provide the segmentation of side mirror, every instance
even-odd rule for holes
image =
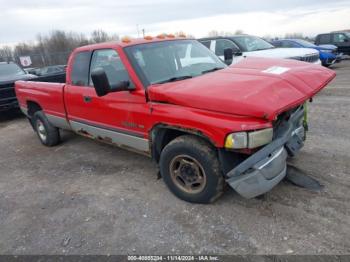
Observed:
[[[224,49],[224,60],[225,64],[230,65],[232,63],[233,57],[233,49],[229,48],[225,48],[227,49]]]
[[[101,97],[106,95],[109,93],[113,92],[126,91],[130,91],[135,89],[134,87],[130,86],[130,82],[128,81],[121,81],[114,85],[110,85],[107,75],[103,68],[95,68],[91,73],[92,82],[93,82],[95,90],[98,96]]]

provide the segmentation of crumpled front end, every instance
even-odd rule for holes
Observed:
[[[245,198],[252,198],[268,192],[275,186],[285,177],[287,169],[287,157],[295,156],[299,150],[303,147],[305,138],[306,126],[305,118],[306,114],[306,105],[303,105],[280,115],[278,119],[276,120],[274,128],[274,137],[273,141],[249,157],[229,172],[228,172],[226,181],[233,189]]]

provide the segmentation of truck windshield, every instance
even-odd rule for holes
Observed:
[[[252,36],[247,36],[249,35],[245,36],[239,36],[232,38],[235,43],[240,47],[243,52],[247,52],[264,50],[269,49],[275,48],[273,45],[262,39],[258,37]]]
[[[175,40],[173,41],[154,42],[150,43],[137,45],[125,48],[125,50],[130,60],[144,85],[147,86],[151,84],[159,84],[169,82],[178,81],[198,76],[225,68],[226,66],[219,58],[202,44],[195,40]]]
[[[25,71],[16,64],[12,63],[0,63],[0,78],[3,79],[9,79],[13,77],[20,76],[26,74]]]

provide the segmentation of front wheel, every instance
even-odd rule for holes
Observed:
[[[223,193],[225,181],[221,172],[219,163],[215,149],[211,145],[201,138],[189,135],[185,135],[176,138],[167,145],[162,151],[160,159],[160,171],[165,183],[172,192],[174,194],[181,199],[189,202],[200,203],[209,203],[214,201]]]
[[[45,115],[42,111],[39,111],[34,114],[32,123],[35,130],[42,144],[43,144],[50,147],[58,144],[60,140],[60,136],[58,128],[54,126],[50,123]]]

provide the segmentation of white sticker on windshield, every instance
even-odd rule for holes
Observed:
[[[279,75],[284,73],[290,70],[290,68],[282,67],[278,66],[275,66],[271,67],[261,72],[267,73]]]

